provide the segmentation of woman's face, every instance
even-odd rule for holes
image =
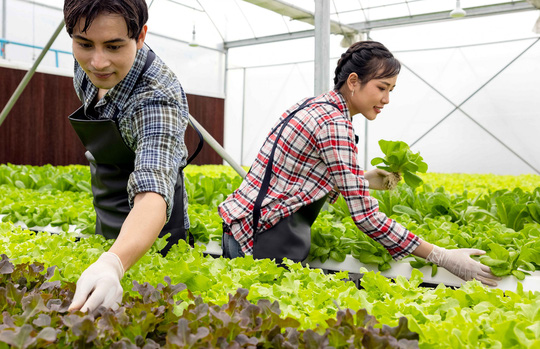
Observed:
[[[384,106],[390,102],[389,94],[395,87],[397,79],[397,75],[392,77],[380,79],[373,79],[369,81],[364,85],[357,83],[352,86],[351,92],[352,92],[348,99],[349,101],[349,109],[352,116],[359,113],[369,120],[374,120],[382,110]]]

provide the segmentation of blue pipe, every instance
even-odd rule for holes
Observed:
[[[5,58],[6,58],[6,54],[5,50],[7,44],[11,44],[19,46],[25,47],[42,50],[44,47],[27,44],[18,42],[11,41],[0,38],[0,57]],[[57,67],[59,67],[59,54],[65,54],[72,55],[72,52],[55,49],[50,49],[47,51],[51,51],[55,53],[56,68]]]

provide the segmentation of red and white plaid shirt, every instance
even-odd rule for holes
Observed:
[[[340,194],[332,188],[337,187],[346,200],[353,220],[359,229],[384,246],[396,261],[411,253],[419,244],[418,237],[378,210],[378,201],[369,194],[369,183],[364,177],[364,171],[359,167],[353,127],[345,101],[339,91],[331,91],[312,100],[309,104],[323,101],[335,104],[339,109],[327,104],[310,105],[297,112],[284,129],[275,151],[273,171],[267,195],[262,203],[258,231],[268,229],[284,218],[299,210],[302,206],[311,204],[329,193],[329,202],[335,202]],[[253,243],[253,208],[263,179],[265,167],[278,131],[275,131],[264,143],[248,174],[238,189],[231,194],[217,209],[220,215],[244,253],[252,255]],[[301,105],[303,100],[284,113],[280,121]]]

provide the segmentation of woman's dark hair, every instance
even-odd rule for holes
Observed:
[[[391,77],[399,74],[401,66],[399,62],[383,44],[375,41],[359,41],[350,46],[345,53],[342,54],[335,69],[334,86],[336,90],[340,89],[347,80],[351,73],[356,73],[360,81],[361,85],[365,85],[369,81],[373,79],[379,79]]]
[[[137,39],[143,27],[148,19],[148,8],[145,0],[65,0],[64,5],[64,18],[67,31],[71,38],[74,28],[80,19],[84,18],[84,26],[81,32],[86,32],[96,17],[101,14],[116,14],[121,16],[125,19],[128,31],[129,38],[133,39]]]

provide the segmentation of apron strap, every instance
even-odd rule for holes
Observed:
[[[264,172],[264,176],[262,184],[253,208],[253,223],[252,227],[253,233],[253,237],[256,238],[256,234],[261,212],[262,203],[267,193],[272,173],[274,158],[274,154],[280,137],[286,125],[296,113],[305,107],[316,104],[327,104],[339,109],[337,105],[329,102],[318,102],[307,104],[315,98],[309,98],[304,102],[295,110],[280,122],[271,132],[267,139],[281,126],[281,128],[278,133],[275,140],[266,166]]]
[[[198,128],[189,120],[189,124],[191,125],[198,135],[199,139],[199,142],[195,151],[187,160],[186,165],[184,168],[189,164],[191,163],[193,159],[197,156],[202,149],[204,144],[204,140],[202,134]]]

